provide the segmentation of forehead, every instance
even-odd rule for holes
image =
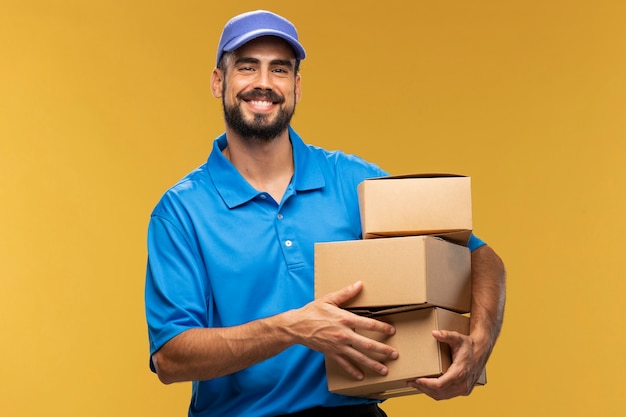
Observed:
[[[274,59],[278,58],[283,59],[295,60],[295,54],[291,46],[286,41],[281,38],[273,36],[264,36],[252,40],[243,45],[232,53],[237,57],[259,57],[266,56]]]

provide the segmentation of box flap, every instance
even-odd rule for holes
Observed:
[[[412,173],[410,174],[404,174],[384,176],[378,177],[374,177],[366,179],[365,181],[374,180],[394,179],[417,178],[429,178],[452,177],[467,177],[466,175],[451,173]]]
[[[371,307],[367,308],[363,307],[357,308],[347,308],[347,310],[355,314],[366,317],[374,317],[391,314],[415,310],[422,308],[431,307],[431,304],[427,303],[422,303],[420,304],[414,304],[398,306],[391,306]]]

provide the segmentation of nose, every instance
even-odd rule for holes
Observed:
[[[270,72],[269,69],[264,68],[260,68],[257,72],[257,76],[255,80],[255,88],[265,90],[271,90]]]

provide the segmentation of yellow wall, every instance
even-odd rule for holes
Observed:
[[[441,171],[464,173],[473,177],[475,230],[505,258],[509,279],[506,321],[501,338],[488,366],[489,385],[476,389],[470,397],[437,403],[421,395],[390,400],[383,406],[391,415],[486,416],[612,416],[626,413],[626,336],[623,237],[626,233],[626,2],[605,0],[296,1],[114,0],[1,0],[0,15],[0,415],[8,417],[39,416],[185,416],[190,385],[162,386],[148,370],[148,349],[143,314],[145,235],[149,212],[165,188],[204,160],[223,125],[219,102],[211,97],[208,82],[221,25],[233,14],[261,6],[285,14],[297,24],[309,55],[302,68],[304,95],[293,124],[308,142],[360,154],[394,173]]]

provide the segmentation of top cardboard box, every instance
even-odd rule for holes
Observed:
[[[452,174],[412,174],[410,175],[381,177],[364,180],[358,187],[361,221],[364,239],[417,235],[436,235],[458,244],[467,245],[472,228],[471,177]]]

